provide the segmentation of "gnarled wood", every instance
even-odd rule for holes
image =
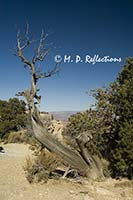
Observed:
[[[79,147],[80,151],[80,153],[82,157],[87,162],[90,169],[89,174],[89,178],[94,179],[104,178],[101,162],[97,155],[91,155],[89,152],[88,148],[86,144],[92,139],[92,135],[87,136],[88,134],[84,132],[80,134],[79,135],[76,139],[76,141]]]
[[[49,150],[54,153],[55,153],[63,159],[73,167],[76,169],[78,169],[81,174],[83,175],[87,175],[88,173],[88,166],[87,164],[81,156],[77,153],[73,151],[67,147],[65,146],[55,138],[54,138],[52,134],[48,133],[46,129],[38,123],[37,122],[32,115],[32,124],[35,138]]]
[[[80,138],[77,138],[77,142],[79,146],[80,152],[80,153],[72,150],[64,145],[55,138],[48,131],[44,126],[40,116],[40,112],[37,108],[36,103],[40,104],[41,96],[38,96],[37,81],[41,78],[45,78],[49,77],[58,72],[57,63],[56,66],[52,70],[44,73],[38,72],[35,66],[36,62],[39,61],[43,61],[48,52],[48,50],[43,48],[45,37],[43,32],[42,32],[39,45],[35,54],[31,60],[31,61],[28,60],[24,54],[24,49],[30,45],[33,41],[30,41],[28,35],[29,26],[27,26],[27,29],[25,37],[25,44],[21,38],[20,33],[18,33],[17,38],[17,55],[26,66],[30,69],[31,73],[31,88],[30,90],[26,90],[17,94],[18,96],[22,95],[26,98],[31,118],[34,135],[34,136],[38,141],[50,151],[55,153],[62,158],[69,164],[80,172],[81,174],[86,176],[92,179],[96,179],[100,177],[101,176],[101,172],[98,168],[96,160],[89,154],[88,150],[85,146],[86,140],[88,140],[88,138],[84,137],[82,137],[82,133]],[[23,45],[21,44],[24,43]]]

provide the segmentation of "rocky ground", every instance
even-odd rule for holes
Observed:
[[[109,179],[103,182],[97,182],[89,183],[86,179],[82,179],[77,182],[65,180],[51,180],[47,182],[49,183],[43,184],[29,184],[25,177],[23,168],[25,160],[27,156],[32,154],[27,145],[21,144],[8,144],[3,146],[5,150],[5,153],[0,153],[0,200],[22,200],[20,199],[27,200],[133,200],[133,182],[126,180],[115,180]]]

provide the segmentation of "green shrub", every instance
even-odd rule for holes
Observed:
[[[12,98],[7,101],[0,100],[0,137],[1,139],[5,139],[7,138],[10,131],[17,131],[21,129],[26,127],[27,118],[28,116],[25,112],[25,105],[24,101],[18,101],[20,100],[16,98]]]
[[[13,131],[9,133],[7,140],[7,143],[30,143],[31,137],[29,137],[26,130],[21,130],[23,131],[14,131],[13,133]]]
[[[92,143],[86,143],[86,146],[91,154],[97,154],[102,155],[103,158],[109,161],[109,167],[111,174],[111,176],[116,178],[121,177],[128,177],[129,179],[133,179],[133,58],[129,58],[126,63],[123,69],[118,76],[118,78],[106,88],[100,88],[94,91],[93,92],[93,96],[96,100],[94,109],[90,109],[85,112],[79,113],[69,118],[66,128],[63,133],[66,139],[70,145],[77,148],[76,143],[76,138],[79,133],[86,132],[87,136],[92,135]]]

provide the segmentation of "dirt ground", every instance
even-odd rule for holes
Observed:
[[[105,181],[101,182],[97,182],[89,183],[86,179],[82,179],[77,182],[65,180],[51,180],[47,182],[49,183],[43,184],[29,184],[25,177],[23,168],[25,160],[28,155],[31,155],[31,151],[29,150],[28,145],[20,144],[8,144],[3,146],[5,150],[5,153],[0,153],[0,200],[22,200],[20,199],[27,200],[133,200],[133,183],[130,181],[124,179],[120,181],[120,180],[109,179]]]

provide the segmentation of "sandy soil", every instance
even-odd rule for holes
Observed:
[[[109,179],[103,182],[96,182],[90,183],[84,179],[79,181],[79,183],[75,183],[74,181],[60,180],[54,181],[56,180],[51,180],[47,183],[42,185],[43,184],[29,184],[25,177],[23,168],[25,160],[28,155],[31,155],[31,151],[29,150],[28,145],[20,144],[8,144],[4,146],[5,150],[4,154],[0,153],[0,200],[22,200],[20,199],[27,200],[133,200],[133,184],[127,180],[116,181],[116,180]]]

